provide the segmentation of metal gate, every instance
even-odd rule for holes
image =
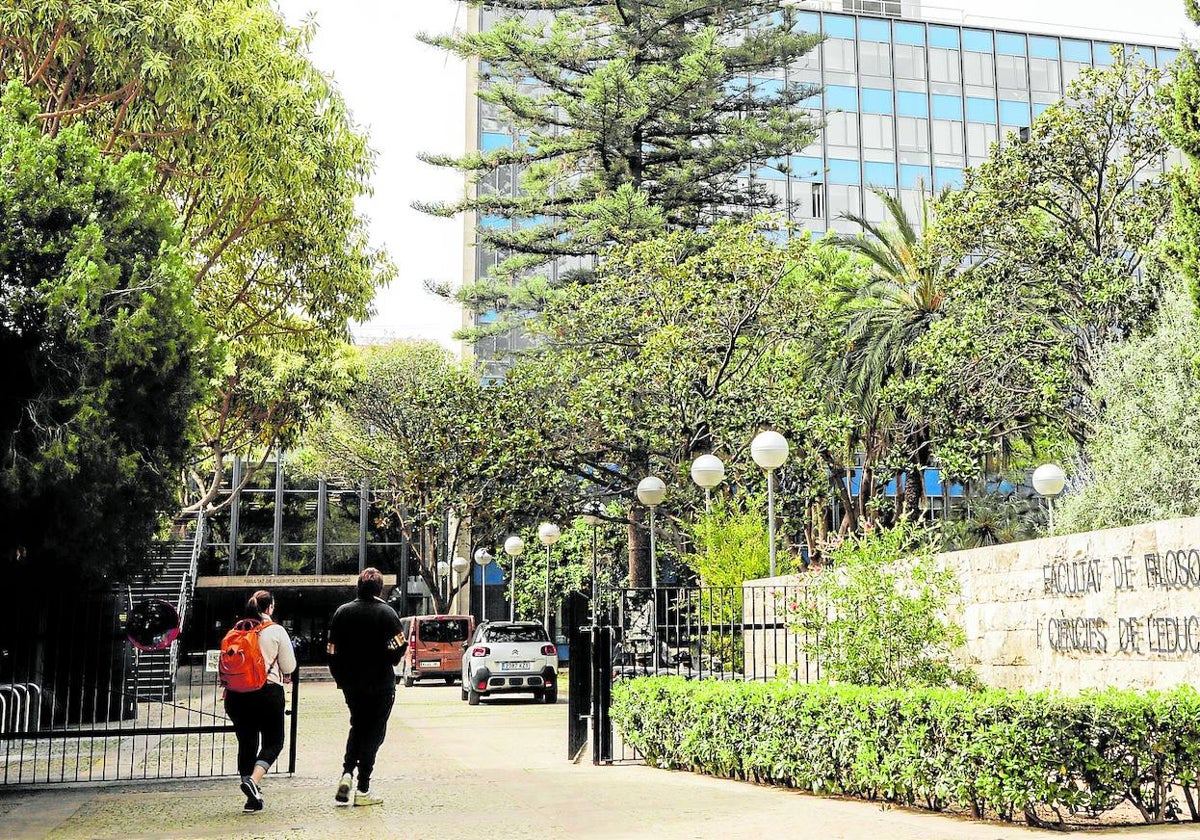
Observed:
[[[103,593],[46,604],[30,599],[5,605],[0,622],[0,784],[11,785],[236,775],[236,738],[224,709],[214,664],[202,652],[180,655],[166,674],[158,651],[139,651],[125,636],[126,603],[115,593]],[[299,681],[291,682],[288,772],[295,772]]]
[[[587,676],[588,715],[571,705],[568,744],[578,750],[580,719],[589,719],[594,764],[641,762],[641,756],[614,732],[610,716],[612,688],[618,681],[646,676],[678,675],[688,679],[759,681],[786,679],[808,682],[820,679],[820,663],[806,652],[814,639],[798,627],[791,614],[803,592],[803,586],[757,585],[737,587],[671,587],[608,589],[599,593],[591,627],[580,628],[572,644],[587,648],[588,669],[580,668]],[[575,698],[577,674],[572,653],[571,696]]]

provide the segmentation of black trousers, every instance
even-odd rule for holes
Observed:
[[[267,769],[275,762],[283,748],[284,738],[285,694],[281,685],[269,682],[263,688],[252,692],[226,691],[225,709],[234,727],[238,745],[237,765],[240,776],[250,776],[258,763]]]
[[[377,753],[385,738],[388,720],[395,698],[395,684],[385,686],[343,687],[344,698],[350,714],[350,728],[347,740],[342,773],[352,773],[357,767],[358,775],[357,787],[359,791],[368,791]]]

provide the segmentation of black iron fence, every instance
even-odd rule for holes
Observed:
[[[163,651],[139,651],[125,634],[131,602],[114,592],[52,602],[9,601],[0,615],[0,782],[9,785],[236,775],[236,739],[224,708],[214,658],[203,651],[163,657]],[[294,773],[299,683],[294,681],[291,687],[291,733],[287,770]]]
[[[821,679],[820,663],[810,652],[815,641],[796,618],[804,593],[804,586],[766,584],[734,587],[670,587],[609,589],[599,592],[593,615],[593,626],[579,632],[577,644],[588,645],[593,762],[602,764],[642,760],[613,730],[609,716],[612,686],[620,680],[653,675],[677,675],[689,679],[764,681],[781,679],[809,682]]]

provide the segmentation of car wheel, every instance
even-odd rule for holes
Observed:
[[[468,701],[468,691],[466,687],[461,688],[461,701]]]
[[[473,688],[468,688],[468,704],[471,706],[475,706],[479,705],[481,694]]]
[[[406,674],[404,678],[404,683],[406,687],[414,687],[415,679],[412,675]]]
[[[449,686],[454,684],[455,680],[454,676],[445,676],[444,679],[445,684]]]
[[[544,691],[538,690],[533,692],[534,701],[538,703],[543,702],[544,698]]]
[[[544,697],[545,704],[555,704],[557,701],[557,688],[553,688],[546,691]]]

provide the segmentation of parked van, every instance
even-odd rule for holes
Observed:
[[[465,615],[426,615],[405,617],[401,620],[402,628],[408,643],[403,659],[395,670],[397,681],[403,679],[405,685],[410,687],[419,679],[440,678],[448,685],[461,678],[461,667],[464,643],[472,637],[475,627],[474,617]]]

